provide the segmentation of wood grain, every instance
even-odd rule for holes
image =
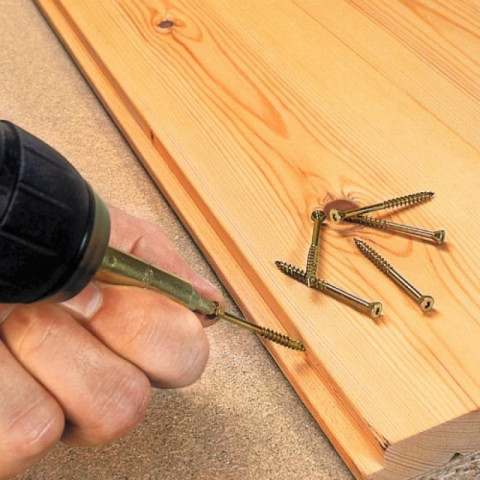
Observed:
[[[290,0],[278,7],[273,0],[234,2],[223,0],[146,1],[36,0],[159,185],[203,249],[248,318],[304,339],[309,352],[304,356],[265,344],[357,478],[385,479],[410,478],[443,463],[457,452],[464,454],[480,449],[480,302],[478,294],[480,258],[476,241],[479,237],[480,119],[480,3],[473,1]],[[319,207],[327,210],[338,201],[362,205],[421,190],[435,190],[436,198],[425,205],[383,213],[383,218],[427,228],[446,228],[448,244],[439,248],[427,243],[351,225],[328,225],[322,229],[319,276],[368,300],[384,300],[385,314],[378,323],[349,307],[292,281],[277,270],[273,262],[279,259],[304,267],[311,231],[310,211]],[[430,314],[422,314],[417,306],[355,250],[353,237],[367,239],[420,289],[435,296],[438,308]]]

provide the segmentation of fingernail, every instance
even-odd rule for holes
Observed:
[[[102,291],[95,282],[90,282],[78,295],[67,301],[59,304],[76,318],[83,320],[87,320],[93,317],[100,307],[102,303],[103,297]]]

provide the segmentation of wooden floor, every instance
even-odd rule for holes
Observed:
[[[303,339],[308,348],[305,355],[266,343],[280,367],[356,476],[376,480],[409,478],[442,464],[457,453],[466,454],[480,449],[480,256],[477,242],[480,235],[480,3],[476,0],[389,0],[284,0],[280,9],[274,0],[226,1],[36,0],[146,166],[202,248],[248,319]],[[318,277],[365,299],[383,301],[384,315],[376,322],[366,314],[286,277],[274,266],[278,259],[304,268],[312,231],[311,210],[365,205],[424,190],[435,191],[433,200],[416,206],[378,212],[378,217],[423,228],[447,230],[445,246],[355,225],[326,223],[321,229]],[[435,296],[435,309],[427,314],[355,249],[354,238],[365,240],[387,258],[419,291]]]

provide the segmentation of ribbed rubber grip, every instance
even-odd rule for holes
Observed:
[[[38,139],[10,122],[0,121],[0,303],[28,303],[55,296],[55,300],[64,300],[79,292],[88,282],[99,266],[109,239],[109,222],[105,207],[82,177],[66,159],[55,150]]]

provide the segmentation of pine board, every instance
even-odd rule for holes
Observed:
[[[480,258],[476,242],[479,237],[480,121],[480,3],[476,1],[285,0],[280,9],[274,0],[231,2],[224,0],[186,1],[36,0],[157,183],[186,224],[248,318],[305,340],[309,353],[303,355],[266,343],[271,353],[357,478],[392,479],[410,478],[446,462],[456,453],[466,454],[480,449],[480,306],[478,295]],[[447,231],[447,244],[442,247],[361,227],[328,224],[322,229],[319,277],[367,299],[384,301],[385,313],[379,323],[335,300],[297,284],[276,270],[275,259],[303,266],[311,235],[310,211],[317,207],[327,209],[339,202],[362,205],[421,190],[435,190],[435,199],[418,207],[387,212],[390,220]],[[424,314],[356,250],[352,239],[357,236],[373,244],[420,289],[436,296],[436,311]]]

